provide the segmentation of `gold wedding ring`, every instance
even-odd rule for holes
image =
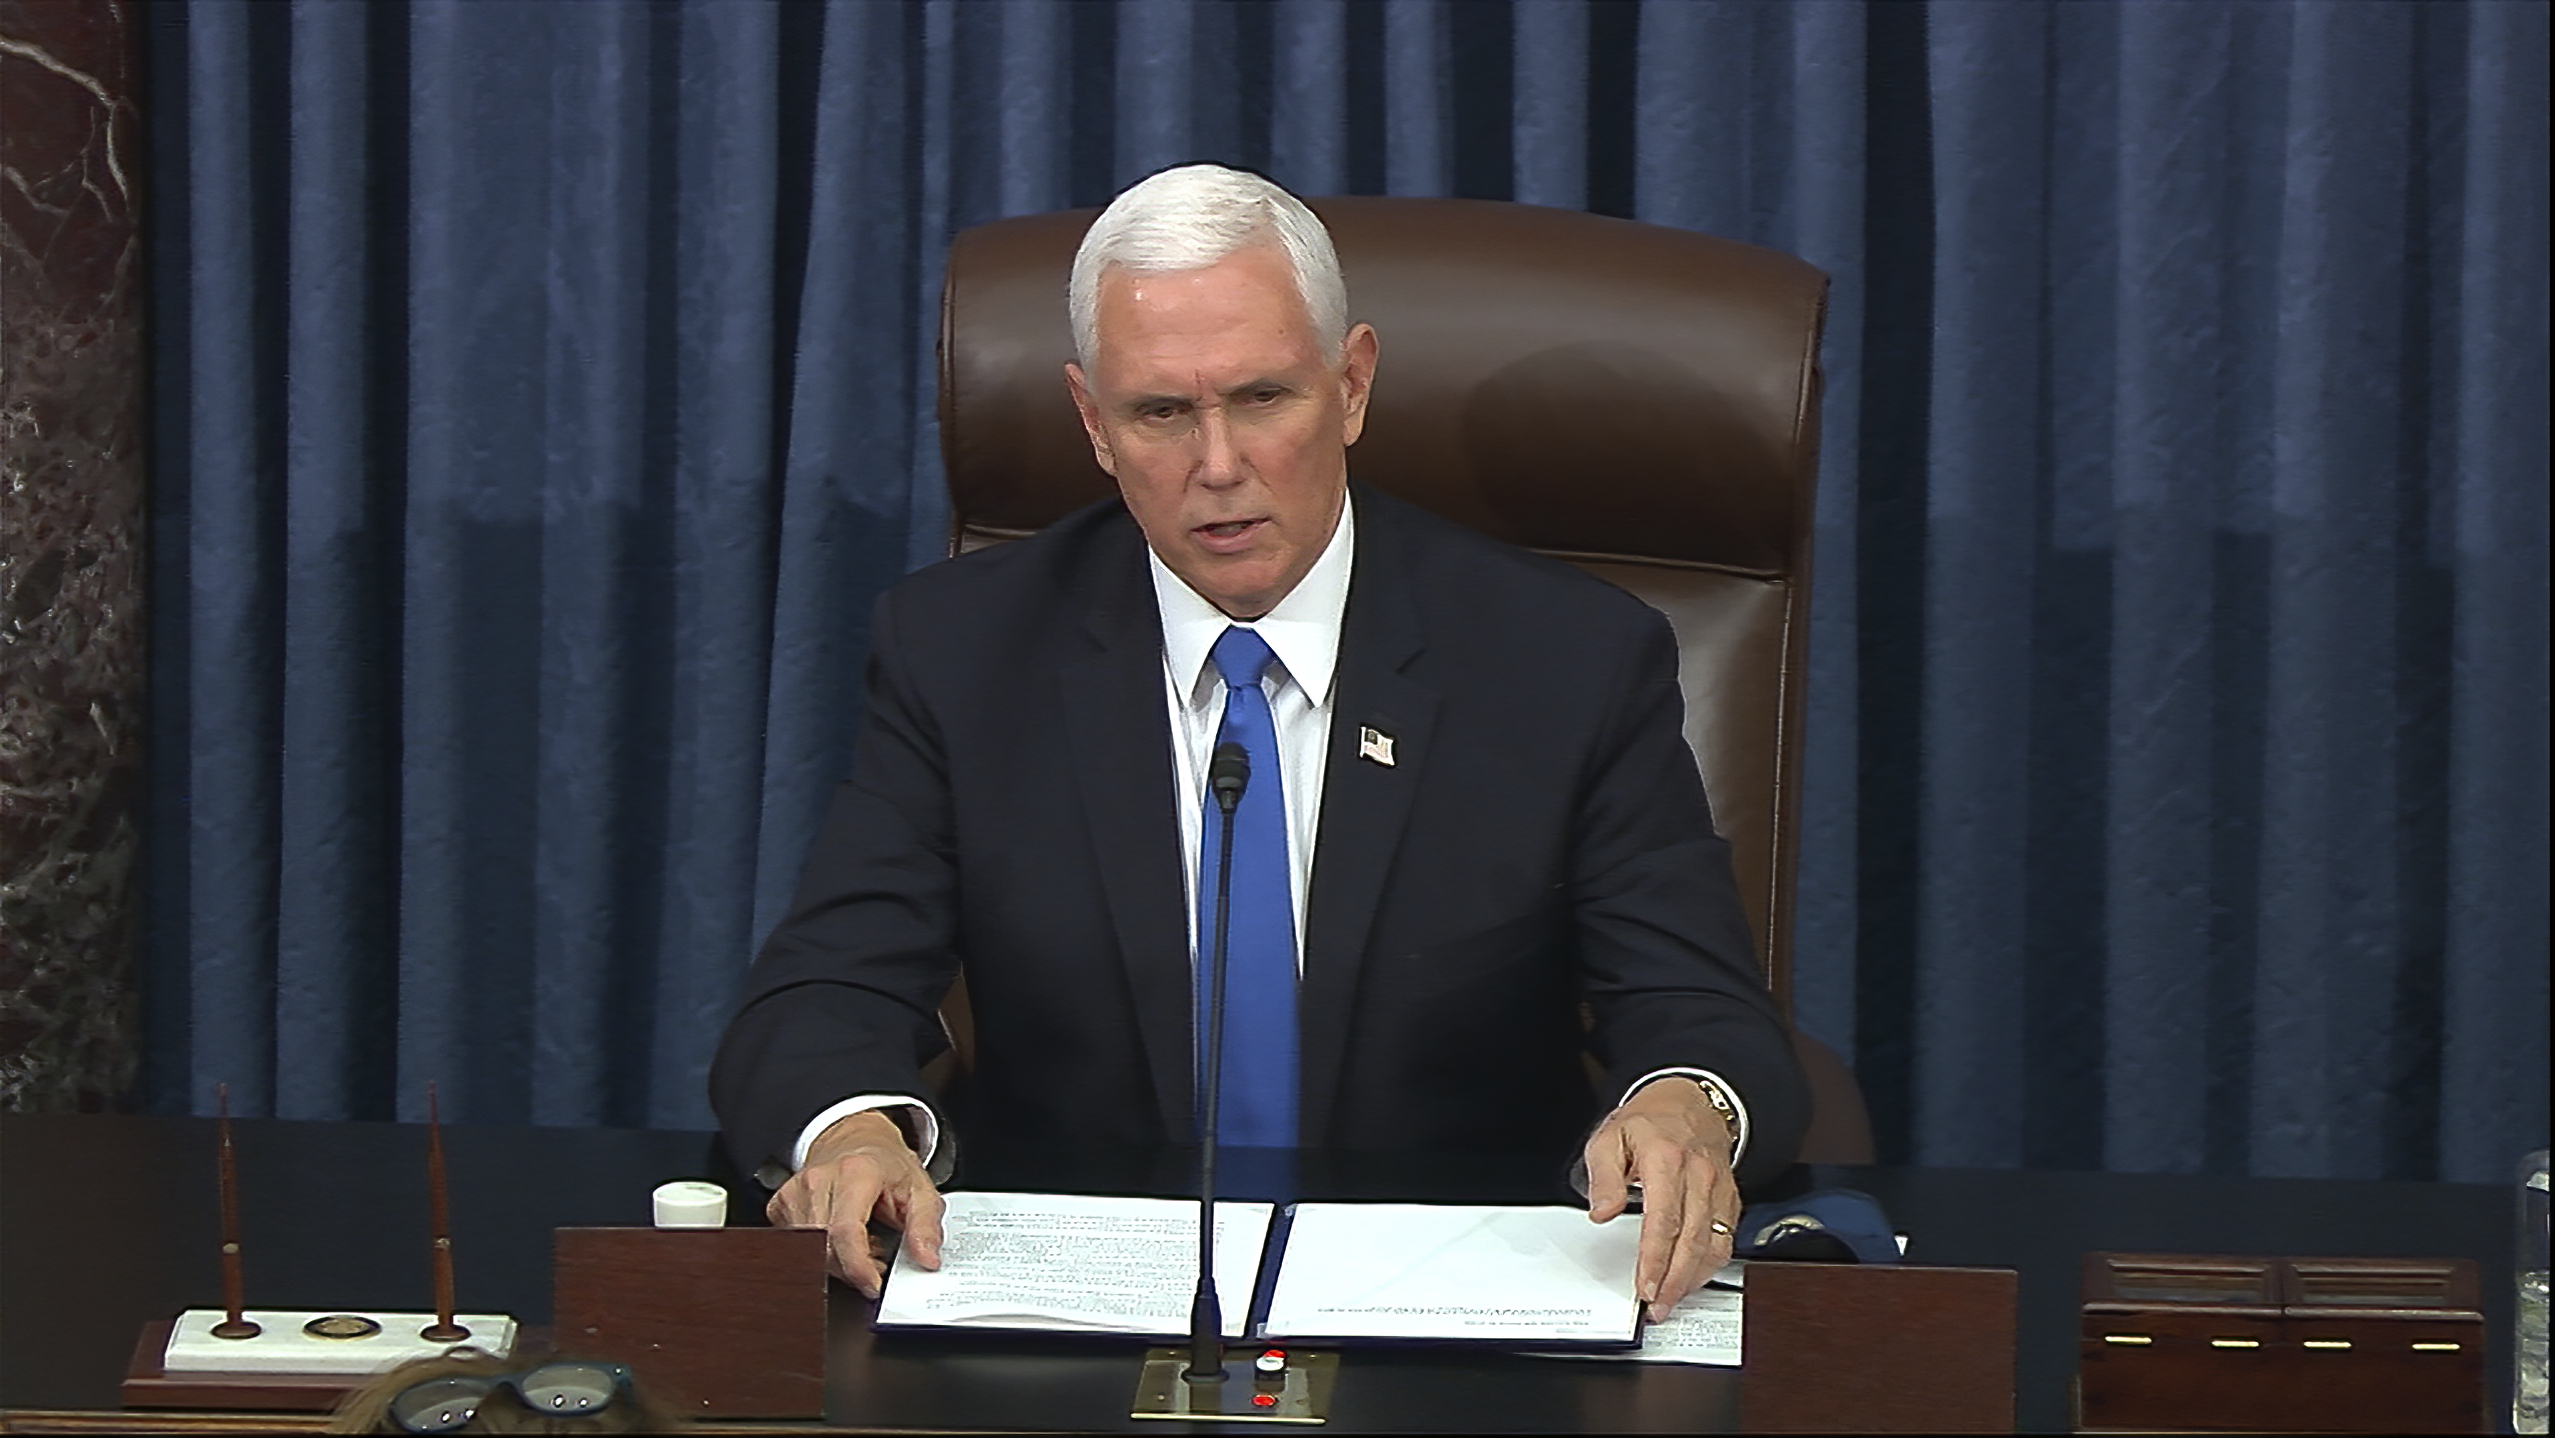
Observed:
[[[1719,1235],[1727,1236],[1732,1234],[1733,1230],[1730,1225],[1716,1220],[1710,1223],[1710,1227],[1713,1232]]]

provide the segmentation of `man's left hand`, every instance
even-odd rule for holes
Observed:
[[[1603,1121],[1584,1147],[1592,1221],[1605,1222],[1627,1211],[1631,1184],[1641,1187],[1642,1209],[1635,1289],[1653,1322],[1663,1320],[1676,1304],[1729,1261],[1741,1199],[1729,1164],[1732,1139],[1726,1122],[1693,1082],[1665,1077],[1644,1085]]]

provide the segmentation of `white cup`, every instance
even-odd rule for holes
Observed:
[[[653,1192],[654,1225],[660,1228],[716,1228],[725,1226],[728,1200],[728,1192],[720,1185],[698,1181],[674,1181],[659,1186]]]

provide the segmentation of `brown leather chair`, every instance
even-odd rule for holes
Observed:
[[[1679,639],[1687,728],[1733,860],[1767,980],[1788,1012],[1809,567],[1826,276],[1799,259],[1728,240],[1571,211],[1457,199],[1342,198],[1311,202],[1331,230],[1348,283],[1351,315],[1377,329],[1381,354],[1367,426],[1349,461],[1355,478],[1497,538],[1575,563],[1645,599],[1669,618]],[[941,312],[939,420],[952,502],[952,553],[1021,536],[1114,491],[1092,456],[1060,375],[1073,350],[1064,293],[1071,257],[1095,210],[998,220],[960,233],[949,255]],[[1805,1159],[1870,1163],[1870,1125],[1855,1080],[1829,1049],[1795,1035],[1815,1096]],[[946,1014],[954,1041],[968,1038],[963,988]]]

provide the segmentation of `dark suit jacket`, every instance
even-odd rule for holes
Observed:
[[[1614,587],[1359,488],[1354,566],[1335,683],[1330,752],[1308,899],[1300,1020],[1303,1142],[1349,1148],[1574,1146],[1601,1110],[1579,1055],[1594,1052],[1613,1090],[1661,1066],[1705,1066],[1739,1087],[1754,1125],[1743,1178],[1787,1165],[1809,1113],[1782,1021],[1754,966],[1752,944],[1682,723],[1673,638],[1663,617]],[[943,1046],[935,1008],[964,960],[976,1027],[975,1073],[953,1123],[976,1136],[1149,1145],[1192,1133],[1191,970],[1157,615],[1139,530],[1115,501],[1073,514],[1039,535],[919,571],[877,604],[864,729],[789,914],[759,955],[712,1072],[712,1096],[738,1160],[749,1169],[781,1153],[816,1111],[855,1092],[925,1093],[917,1068]],[[1359,757],[1362,726],[1394,736],[1392,767]]]

